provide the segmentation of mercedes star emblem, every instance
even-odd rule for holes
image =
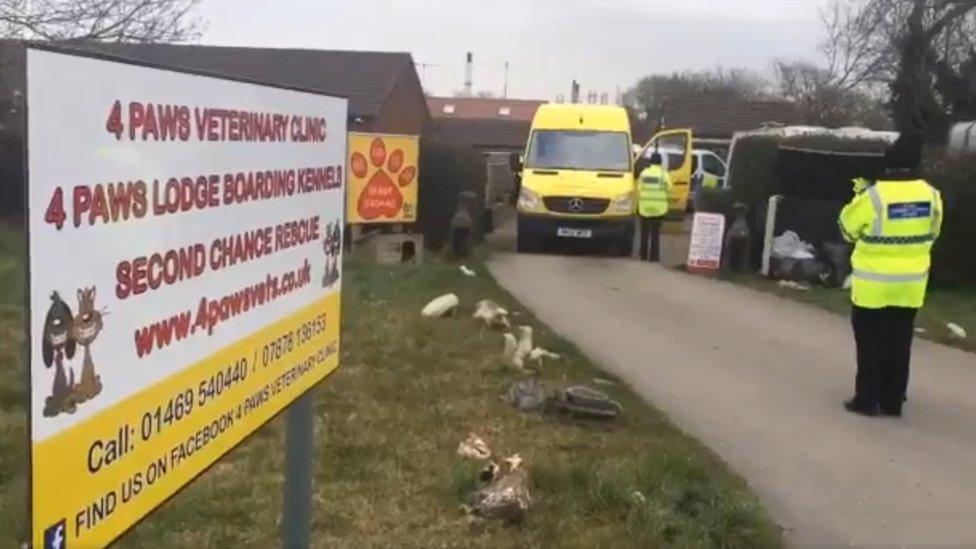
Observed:
[[[568,204],[568,208],[570,212],[582,212],[584,208],[584,203],[583,199],[579,198],[571,198]]]

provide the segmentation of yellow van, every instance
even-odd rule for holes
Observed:
[[[517,247],[520,252],[533,250],[540,247],[544,241],[555,239],[599,240],[611,243],[620,255],[630,255],[632,247],[636,209],[630,126],[626,110],[620,107],[572,104],[548,104],[540,107],[534,117],[522,167],[522,178],[517,205]]]

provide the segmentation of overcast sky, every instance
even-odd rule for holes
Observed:
[[[606,91],[612,98],[618,86],[624,90],[645,74],[717,67],[746,67],[767,73],[772,59],[818,59],[816,44],[822,39],[817,10],[824,0],[235,0],[202,0],[198,15],[210,23],[202,43],[219,45],[408,51],[417,63],[428,63],[424,87],[438,95],[450,94],[463,88],[465,51],[474,53],[474,89],[502,94],[505,61],[509,63],[509,97],[552,99],[558,94],[568,95],[572,78],[580,79],[583,90]]]

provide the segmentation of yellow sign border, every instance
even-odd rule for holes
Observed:
[[[45,530],[64,521],[68,545],[101,546],[109,544],[143,520],[292,403],[338,369],[341,350],[339,317],[342,297],[336,292],[269,326],[258,331],[167,378],[132,395],[76,425],[32,446],[32,540],[35,547],[44,547]],[[246,358],[250,369],[244,382],[232,385],[212,400],[199,404],[199,385],[241,359]],[[324,330],[277,356],[270,365],[261,365],[261,349],[325,316]],[[77,520],[91,522],[93,514],[79,520],[78,513],[104,503],[83,501],[91,494],[115,494],[115,509],[79,537],[76,533]],[[165,409],[173,399],[189,390],[193,393],[193,409],[182,418],[156,431],[154,410]],[[286,373],[294,371],[296,361],[309,361],[313,350],[320,356],[304,375],[286,387],[274,388]],[[127,448],[113,463],[105,464],[95,473],[90,472],[93,444],[102,444],[95,452],[95,462],[106,460],[108,444],[125,440],[116,447]],[[143,490],[125,502],[122,485],[142,473]],[[151,484],[147,484],[150,467],[164,462],[167,471]],[[150,417],[151,441],[139,439],[147,412]],[[232,419],[224,431],[210,430],[214,423],[230,415]],[[65,492],[54,479],[72,478],[72,492]],[[221,413],[194,413],[202,406],[221,406]],[[88,460],[79,460],[78,446],[89,447]],[[183,453],[193,447],[191,455]]]

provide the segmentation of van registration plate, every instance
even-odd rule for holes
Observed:
[[[567,238],[590,239],[593,235],[593,231],[590,229],[562,228],[557,229],[557,236]]]

